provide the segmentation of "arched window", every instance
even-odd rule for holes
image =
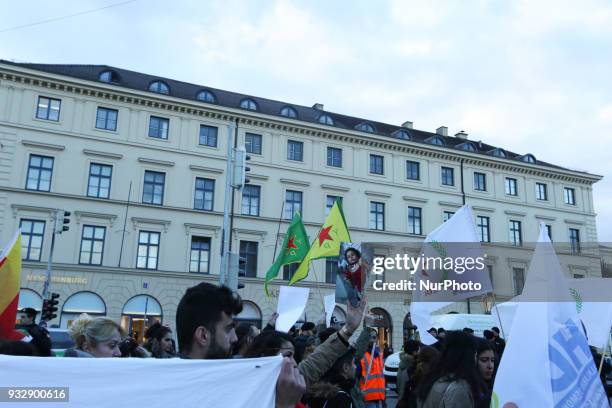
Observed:
[[[148,89],[149,91],[158,93],[163,94],[169,94],[170,92],[168,85],[162,81],[154,81],[149,85]]]
[[[381,349],[385,342],[392,348],[392,333],[393,329],[392,324],[392,320],[390,315],[385,309],[376,307],[371,309],[371,314],[378,316],[374,325],[374,327],[378,332],[378,338]]]
[[[410,140],[411,137],[410,136],[409,132],[403,129],[401,129],[396,131],[391,135],[394,136],[396,138],[404,140]]]
[[[355,129],[360,131],[370,133],[374,133],[375,131],[374,126],[369,123],[365,122],[362,122],[355,127]]]
[[[206,90],[203,90],[197,93],[196,99],[197,99],[204,102],[212,103],[216,103],[216,98],[214,94],[210,91]]]
[[[477,150],[475,146],[471,143],[470,142],[466,142],[459,145],[459,147],[463,150],[472,152],[476,152]]]
[[[535,164],[536,162],[536,161],[535,157],[531,154],[527,154],[523,156],[522,156],[521,160],[525,162]]]
[[[491,152],[493,156],[502,158],[506,158],[507,156],[506,152],[502,149],[501,148],[497,148],[491,151]]]
[[[319,123],[332,126],[334,125],[334,121],[332,117],[326,114],[322,114],[324,115],[319,116],[318,121]]]
[[[250,110],[254,110],[254,111],[258,110],[258,107],[256,103],[253,99],[248,98],[241,100],[240,106],[241,108]]]
[[[119,78],[117,73],[111,70],[106,70],[99,74],[99,77],[98,77],[101,82],[114,83],[115,83],[119,82]]]
[[[32,308],[39,312],[42,310],[42,305],[43,301],[42,296],[35,291],[31,289],[27,288],[21,288],[19,293],[18,308],[19,310],[25,308]]]
[[[148,295],[136,295],[127,301],[123,308],[121,321],[121,325],[127,332],[137,336],[140,343],[143,340],[146,329],[156,322],[161,322],[163,317],[161,304],[153,297]]]
[[[427,139],[427,142],[433,145],[444,146],[445,146],[445,142],[444,141],[441,137],[437,136],[430,137],[432,138]]]
[[[95,293],[86,291],[81,291],[73,294],[65,301],[62,307],[60,326],[62,328],[68,328],[72,323],[80,314],[85,313],[94,316],[102,316],[106,315],[106,307],[104,302],[100,296]]]
[[[283,116],[291,118],[296,118],[298,117],[297,112],[295,109],[289,106],[286,106],[281,109],[280,114]]]
[[[260,309],[254,302],[248,301],[243,301],[243,309],[241,313],[235,316],[234,320],[239,322],[243,321],[248,322],[252,324],[261,329],[262,325],[262,315]]]

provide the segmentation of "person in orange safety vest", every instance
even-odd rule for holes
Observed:
[[[366,352],[361,360],[359,369],[360,387],[364,399],[366,408],[371,408],[386,407],[386,394],[385,381],[383,371],[384,365],[383,356],[378,344],[378,336],[376,331],[372,330],[370,334],[370,341]]]

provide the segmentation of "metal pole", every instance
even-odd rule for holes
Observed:
[[[234,208],[236,189],[232,187],[231,192],[231,199],[230,216],[229,239],[229,246],[228,251],[231,252],[232,248],[232,240],[234,220]],[[234,137],[234,147],[238,146],[238,124],[239,122],[237,118],[235,122]],[[232,168],[233,170],[233,165]]]
[[[224,207],[223,230],[222,236],[221,263],[219,281],[220,285],[226,285],[228,279],[229,253],[229,243],[230,235],[229,231],[230,227],[230,210],[232,190],[233,162],[234,138],[230,136],[226,139],[228,140],[225,188]],[[228,132],[228,136],[233,134],[235,124],[232,123],[227,126]]]
[[[464,161],[462,158],[460,161],[460,181],[461,185],[462,203],[464,206],[466,203],[466,198],[464,186]],[[467,313],[471,315],[471,307],[470,298],[466,299],[467,305]]]
[[[52,238],[49,257],[48,260],[46,273],[46,277],[43,290],[43,299],[48,299],[50,281],[52,272],[52,261],[54,249],[55,237],[57,229],[57,225],[59,210],[55,209],[54,220],[52,234]]]
[[[126,209],[124,218],[124,222],[123,226],[121,243],[120,250],[118,265],[118,267],[121,267],[122,251],[123,251],[124,241],[126,230],[126,225],[129,208],[131,192],[132,185],[132,181],[130,181],[130,182],[127,201],[126,205]]]

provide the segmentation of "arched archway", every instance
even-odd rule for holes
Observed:
[[[241,313],[237,315],[234,319],[237,322],[248,322],[252,324],[261,329],[262,325],[262,314],[260,309],[256,303],[249,301],[243,301],[243,309]]]
[[[390,314],[384,309],[379,307],[371,308],[371,314],[377,316],[374,324],[374,328],[378,331],[379,342],[382,349],[386,342],[389,347],[393,347],[392,341],[393,337],[392,335],[393,331],[392,320]]]
[[[39,313],[41,312],[43,300],[41,295],[34,290],[27,288],[21,288],[19,294],[18,305],[18,309],[29,308],[33,308]]]
[[[127,301],[123,308],[121,320],[121,325],[126,332],[140,343],[144,341],[144,335],[148,327],[157,322],[162,322],[163,316],[162,308],[159,302],[153,296],[141,294],[133,297]]]
[[[81,291],[73,294],[64,302],[61,313],[60,322],[60,328],[68,328],[72,323],[80,314],[85,313],[94,316],[106,316],[106,306],[102,298],[94,292],[85,291]]]

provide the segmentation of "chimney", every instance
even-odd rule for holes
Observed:
[[[455,134],[455,137],[460,138],[458,139],[466,140],[468,139],[468,135],[465,131],[461,130],[461,131]]]
[[[320,103],[316,103],[311,107],[318,110],[324,110],[324,105]]]
[[[443,136],[448,136],[448,128],[445,126],[440,126],[440,127],[436,129],[436,134]]]
[[[402,123],[402,125],[400,125],[404,128],[411,129],[413,129],[413,122],[409,121],[405,121],[407,122]]]

